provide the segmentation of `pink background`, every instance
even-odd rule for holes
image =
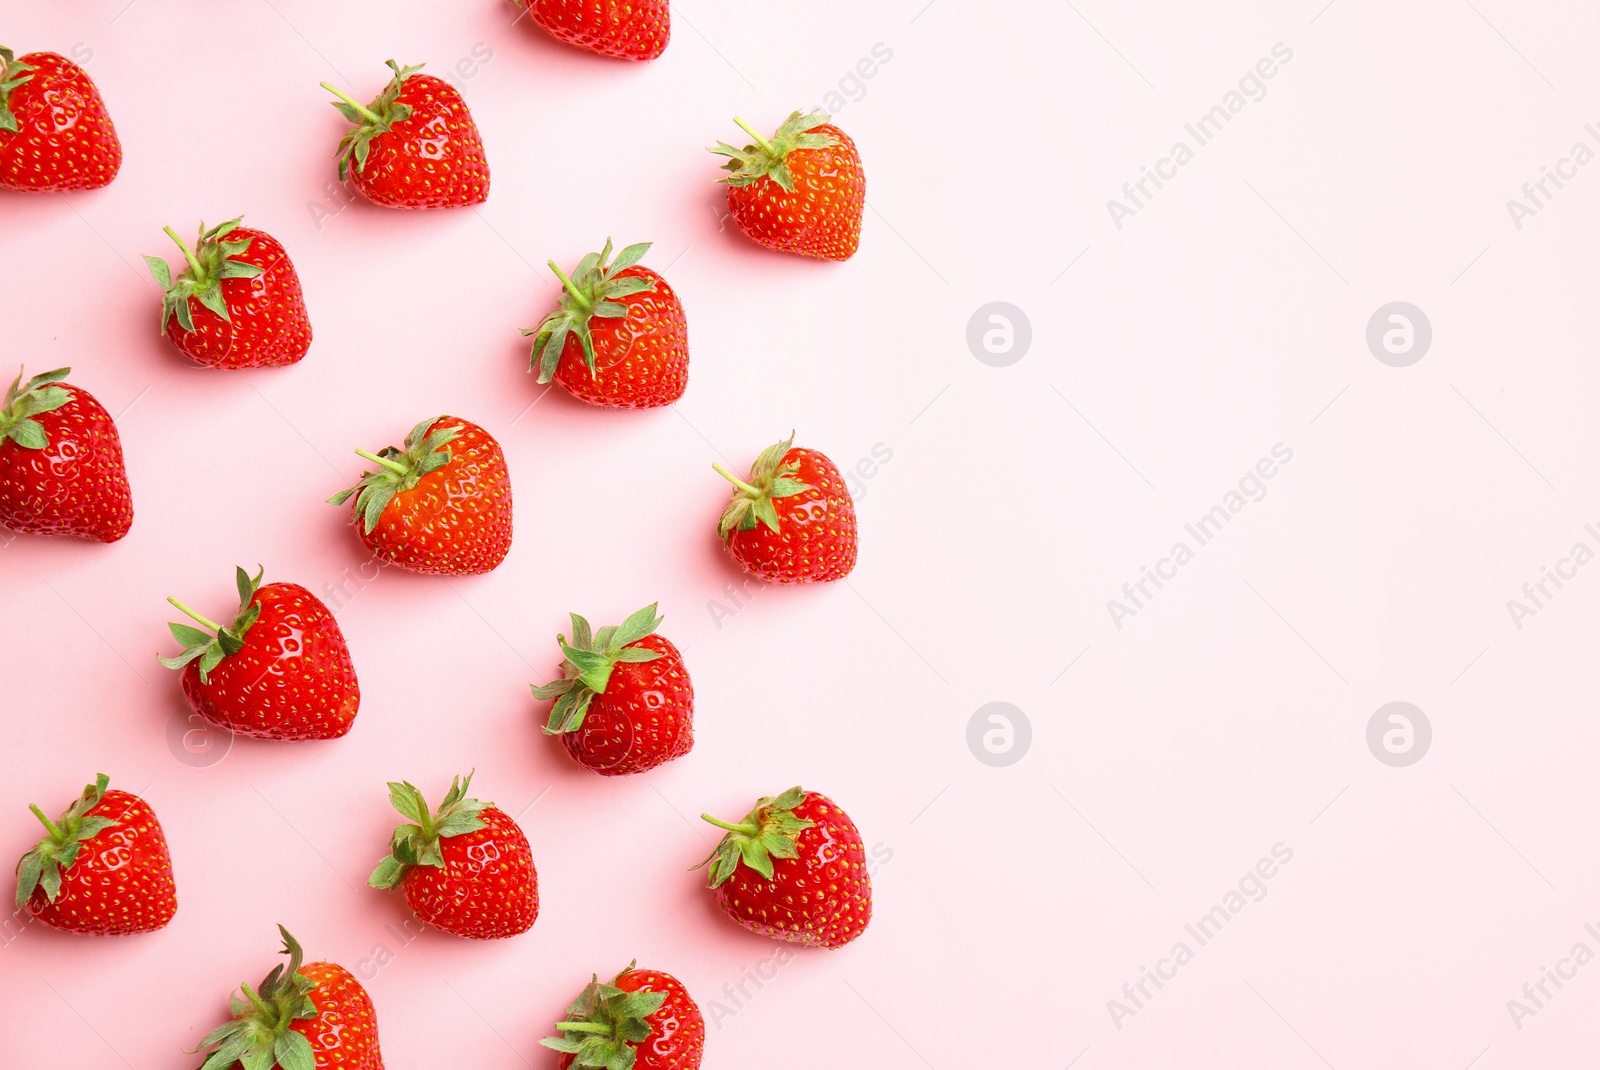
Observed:
[[[119,418],[138,512],[131,536],[113,547],[0,535],[7,732],[0,755],[0,858],[19,856],[38,835],[27,802],[58,812],[98,770],[151,800],[172,839],[181,909],[168,930],[125,940],[74,939],[36,925],[0,943],[0,1066],[182,1068],[240,980],[258,980],[274,960],[276,922],[367,979],[389,1067],[554,1065],[537,1042],[587,977],[638,960],[682,977],[709,1015],[707,1067],[1217,1066],[1457,1068],[1567,1065],[1595,1048],[1600,965],[1587,966],[1519,1030],[1505,1004],[1600,925],[1595,644],[1600,575],[1585,569],[1519,631],[1505,607],[1595,521],[1591,238],[1600,219],[1600,172],[1586,167],[1518,230],[1504,203],[1588,136],[1600,15],[1577,4],[1167,3],[822,0],[792,8],[705,0],[676,4],[673,46],[648,67],[609,63],[551,43],[502,4],[115,1],[11,6],[5,44],[77,54],[103,90],[127,151],[118,181],[95,194],[0,198],[7,352],[36,372],[63,364]],[[168,736],[181,712],[164,596],[225,614],[236,563],[322,593],[349,637],[365,699],[352,735],[328,746],[239,743],[215,765],[185,765]],[[360,544],[324,498],[360,474],[357,457],[441,411],[483,423],[506,447],[517,499],[516,545],[492,576],[449,582],[388,571],[360,585]],[[788,956],[720,918],[692,866],[715,842],[699,811],[728,816],[796,782],[836,797],[879,851],[874,925],[848,950]],[[570,264],[607,237],[642,241],[687,304],[694,356],[688,396],[670,412],[611,414],[540,393],[519,337],[555,300],[546,258]],[[540,735],[527,684],[551,673],[568,609],[609,623],[656,599],[696,681],[698,746],[684,761],[622,782],[587,775]],[[521,816],[540,868],[543,915],[529,935],[485,946],[431,933],[402,945],[403,902],[362,886],[394,823],[383,781],[408,777],[433,797],[472,767],[478,794]],[[159,297],[139,254],[177,255],[160,232],[239,215],[284,242],[303,277],[317,340],[295,369],[230,375],[188,368],[155,332]],[[735,112],[763,129],[837,91],[871,179],[862,253],[843,266],[772,256],[723,228],[710,142],[735,136]],[[494,189],[482,209],[404,215],[340,201],[326,188],[342,123],[318,81],[375,96],[390,58],[456,71],[488,146]],[[844,466],[892,451],[858,486],[863,555],[848,583],[754,594],[720,619],[738,575],[712,536],[726,493],[710,462],[741,466],[790,428]],[[1105,605],[1280,442],[1295,452],[1266,491],[1120,631]],[[1105,207],[1281,41],[1294,59],[1119,230]],[[1280,842],[1294,858],[1132,1018],[1107,1007]],[[1432,751],[1409,769],[1380,765],[1364,742],[1368,717],[1392,700],[1415,702],[1433,722]],[[1412,301],[1432,318],[1434,348],[1411,369],[1380,365],[1363,339],[1374,308]],[[973,710],[1001,699],[1027,712],[1033,749],[1008,769],[980,764],[965,742]],[[967,349],[968,317],[998,299],[1031,318],[1033,348],[1011,368],[985,367]]]

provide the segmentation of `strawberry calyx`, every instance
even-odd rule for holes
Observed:
[[[398,101],[404,81],[425,65],[401,66],[391,59],[385,62],[394,73],[383,92],[368,105],[363,106],[350,96],[329,83],[323,81],[320,85],[340,98],[332,104],[343,116],[356,125],[341,138],[336,155],[339,161],[339,178],[346,181],[350,159],[354,158],[357,170],[364,171],[372,139],[391,130],[393,125],[409,118],[412,113],[411,106]]]
[[[720,464],[714,463],[712,468],[735,487],[735,494],[719,520],[718,536],[727,541],[734,530],[752,531],[760,521],[775,533],[779,533],[779,520],[772,501],[803,493],[811,489],[810,485],[792,478],[800,469],[797,463],[784,463],[783,458],[792,446],[794,435],[792,431],[790,437],[765,449],[752,465],[748,480],[740,480]]]
[[[573,1055],[572,1067],[628,1070],[636,1064],[634,1046],[650,1038],[654,1030],[647,1018],[659,1010],[667,998],[667,993],[644,991],[626,992],[612,984],[601,983],[596,975],[567,1010],[567,1018],[555,1026],[560,1036],[541,1039],[541,1045],[559,1052]],[[635,968],[636,961],[617,975],[617,981]]]
[[[630,646],[656,631],[663,619],[657,612],[657,602],[630,615],[620,626],[608,626],[591,635],[590,623],[579,614],[571,613],[572,637],[570,644],[564,634],[558,634],[558,643],[565,656],[561,666],[563,678],[531,688],[535,698],[541,700],[555,699],[544,733],[550,735],[574,732],[580,729],[595,695],[604,693],[617,663],[646,663],[662,657],[659,652],[647,648]]]
[[[0,129],[14,133],[18,132],[17,120],[9,105],[9,98],[12,90],[34,78],[31,72],[37,69],[35,66],[16,60],[12,49],[0,45]]]
[[[702,814],[702,819],[727,832],[715,850],[696,869],[709,865],[708,882],[711,888],[717,888],[734,874],[741,862],[770,882],[774,877],[772,858],[793,859],[798,857],[796,838],[801,831],[814,825],[813,820],[797,817],[792,811],[806,799],[806,792],[797,785],[779,796],[759,798],[754,809],[738,824],[726,823],[708,814]]]
[[[201,1041],[200,1050],[214,1048],[199,1070],[225,1070],[239,1065],[251,1069],[277,1066],[283,1070],[313,1070],[317,1059],[308,1038],[290,1028],[295,1021],[317,1018],[318,1012],[310,996],[317,985],[302,973],[303,949],[282,924],[279,928],[289,962],[277,964],[255,990],[246,982],[229,1000],[234,1019],[212,1031]]]
[[[384,508],[397,493],[413,489],[424,476],[449,464],[453,453],[446,447],[465,428],[459,424],[429,431],[443,416],[422,421],[408,433],[402,448],[386,447],[376,455],[359,449],[354,452],[378,465],[377,469],[364,473],[356,485],[326,499],[329,504],[340,505],[356,495],[355,512],[363,518],[364,532],[371,532]]]
[[[487,825],[478,815],[492,805],[466,796],[473,773],[463,777],[454,778],[450,789],[436,812],[431,811],[421,791],[408,782],[388,782],[390,800],[395,809],[411,821],[397,827],[390,841],[391,854],[378,864],[368,881],[369,886],[386,890],[397,887],[412,868],[419,866],[444,867],[440,840],[480,830]]]
[[[720,180],[736,187],[747,186],[763,178],[769,178],[789,193],[795,189],[792,173],[787,162],[790,153],[799,149],[817,149],[833,147],[839,143],[835,136],[811,132],[830,121],[830,116],[818,110],[805,115],[797,111],[792,113],[769,139],[763,137],[737,116],[733,121],[755,141],[741,149],[722,141],[707,151],[731,158],[722,167],[732,173]]]
[[[169,319],[175,315],[184,331],[191,333],[194,329],[189,300],[192,296],[225,321],[231,321],[220,287],[221,281],[231,278],[248,278],[260,275],[264,269],[260,266],[231,259],[248,250],[254,239],[228,241],[224,239],[240,225],[240,217],[208,229],[201,223],[197,240],[192,250],[171,227],[163,227],[164,231],[182,251],[187,266],[175,280],[165,259],[148,255],[144,256],[150,272],[164,291],[160,329],[164,332]]]
[[[223,626],[201,615],[170,595],[167,601],[203,628],[197,628],[187,624],[169,622],[168,627],[173,637],[186,649],[175,658],[160,657],[161,664],[177,671],[198,658],[200,680],[207,683],[209,674],[225,658],[239,652],[243,647],[245,637],[260,615],[260,606],[251,602],[261,583],[265,569],[258,566],[258,572],[253,578],[241,567],[236,567],[236,584],[240,597],[240,606],[231,624]]]
[[[94,782],[86,787],[78,799],[53,822],[34,804],[28,808],[46,828],[47,834],[37,845],[20,859],[17,869],[18,883],[15,902],[18,910],[24,909],[37,889],[43,888],[46,901],[53,903],[59,895],[63,872],[74,864],[84,842],[120,823],[112,819],[88,813],[102,800],[109,783],[108,775],[99,774]]]
[[[26,449],[45,449],[49,439],[42,424],[30,417],[59,409],[74,399],[72,392],[54,384],[66,378],[70,373],[71,368],[61,368],[34,376],[24,384],[22,370],[7,390],[0,404],[0,441],[7,439]]]
[[[609,236],[602,251],[586,255],[578,264],[569,278],[553,260],[547,264],[562,283],[563,291],[557,308],[548,313],[535,328],[520,330],[524,336],[534,335],[529,371],[537,371],[539,384],[551,382],[569,334],[575,334],[581,342],[587,365],[592,376],[596,375],[596,357],[589,325],[591,317],[620,318],[627,316],[627,308],[620,299],[653,289],[655,281],[637,276],[618,278],[619,273],[635,265],[651,247],[652,243],[640,243],[623,248],[613,262],[610,258],[613,246]]]

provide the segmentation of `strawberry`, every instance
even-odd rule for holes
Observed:
[[[109,778],[102,773],[57,820],[52,823],[36,805],[29,808],[48,831],[44,839],[18,861],[16,905],[52,927],[76,934],[119,935],[154,931],[169,924],[178,905],[170,855],[164,832],[150,806],[140,797],[118,790],[108,790]]]
[[[725,178],[729,213],[749,238],[766,248],[839,262],[850,258],[858,248],[865,198],[865,178],[858,150],[852,140],[838,128],[828,124],[828,116],[817,111],[805,116],[795,111],[768,141],[737,117],[735,121],[756,142],[741,149],[722,142],[709,151],[731,158],[723,167],[732,173]]]
[[[63,368],[37,375],[24,384],[20,372],[0,403],[0,522],[20,533],[47,535],[70,535],[107,543],[122,539],[132,526],[133,510],[120,441],[112,416],[87,392],[63,381],[72,369]]]
[[[636,61],[657,59],[667,47],[670,35],[669,0],[513,0],[526,6],[534,21],[558,40],[613,58]]]
[[[207,619],[174,598],[167,601],[207,630],[176,622],[168,625],[173,637],[186,648],[179,657],[159,659],[166,667],[182,671],[181,686],[191,708],[209,721],[249,737],[280,740],[329,739],[345,736],[356,717],[360,701],[359,685],[344,637],[329,609],[303,586],[280,582],[261,586],[262,571],[252,578],[242,567],[235,574],[241,604],[231,624],[224,626]]]
[[[122,147],[98,89],[83,68],[54,52],[30,53],[17,59],[11,49],[0,46],[0,188],[27,192],[96,189],[108,185],[117,175],[122,159]]]
[[[377,455],[357,449],[356,453],[380,467],[364,474],[358,484],[327,499],[330,504],[342,504],[355,495],[354,513],[362,542],[379,558],[421,574],[466,575],[486,573],[498,566],[509,551],[512,539],[512,492],[504,455],[497,441],[483,428],[464,420],[443,416],[418,423],[406,437],[403,450],[388,446]]]
[[[398,825],[391,840],[391,854],[379,864],[367,883],[381,889],[402,888],[409,907],[420,921],[469,940],[505,938],[527,931],[537,919],[539,906],[537,876],[528,841],[513,819],[491,804],[466,797],[472,775],[455,779],[436,814],[430,811],[420,791],[408,782],[389,782],[391,804],[413,823]]]
[[[560,679],[532,690],[538,700],[555,699],[544,733],[560,736],[569,754],[584,767],[606,776],[640,773],[688,753],[693,745],[693,688],[676,646],[655,632],[661,621],[654,603],[627,618],[621,626],[605,627],[592,637],[589,623],[576,613],[571,615],[573,636],[570,646],[564,634],[557,637],[565,658]]]
[[[599,982],[597,975],[567,1010],[567,1019],[557,1024],[558,1037],[546,1038],[539,1043],[561,1053],[558,1070],[593,1068],[643,1070],[699,1070],[704,1049],[705,1024],[701,1011],[684,986],[671,975],[661,971],[636,969],[632,963],[609,984]]]
[[[775,798],[762,798],[740,824],[727,824],[707,814],[702,818],[728,833],[702,866],[710,864],[709,881],[720,909],[746,929],[769,938],[814,947],[836,949],[856,939],[867,927],[872,914],[871,888],[861,836],[852,820],[828,797],[796,787]]]
[[[302,965],[303,949],[282,925],[278,926],[289,962],[275,966],[255,990],[245,983],[229,1002],[234,1018],[204,1037],[200,1049],[212,1049],[200,1070],[274,1070],[384,1070],[378,1041],[376,1013],[371,998],[354,976],[342,966],[324,961]]]
[[[846,577],[855,566],[858,548],[855,508],[839,469],[821,452],[792,447],[793,436],[762,451],[751,469],[748,481],[738,479],[718,463],[712,467],[736,487],[735,494],[722,515],[718,531],[732,556],[748,571],[761,579],[781,583],[831,581]]]
[[[460,93],[447,82],[431,75],[417,74],[422,65],[402,67],[388,60],[393,76],[381,95],[365,107],[327,82],[320,84],[341,99],[333,105],[355,126],[339,141],[339,181],[351,178],[356,188],[374,203],[386,207],[414,209],[468,206],[484,203],[489,193],[490,175],[481,136]]]
[[[595,406],[619,408],[648,408],[668,405],[681,398],[687,385],[689,359],[686,321],[680,300],[664,278],[651,269],[636,265],[652,244],[643,242],[623,249],[614,262],[610,260],[612,245],[608,239],[602,252],[585,255],[569,278],[552,260],[549,265],[565,287],[557,308],[548,313],[536,328],[522,330],[523,335],[534,335],[532,365],[541,384],[555,379],[572,395]]]
[[[203,223],[193,251],[169,226],[163,230],[181,249],[188,267],[174,280],[166,260],[146,255],[148,267],[164,292],[160,327],[175,347],[201,365],[230,369],[289,365],[304,358],[312,338],[300,280],[284,248],[267,233],[239,226],[238,218],[207,230]]]

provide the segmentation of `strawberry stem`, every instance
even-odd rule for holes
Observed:
[[[752,138],[755,142],[763,151],[769,155],[773,154],[772,148],[769,142],[747,124],[739,117],[735,116],[733,121]]]
[[[206,628],[214,632],[222,632],[222,626],[206,618],[173,597],[169,596],[166,600],[181,612]]]
[[[163,228],[164,232],[178,245],[188,263],[192,278],[199,279],[204,275],[204,270],[192,250],[172,228],[168,226]]]
[[[712,466],[716,472],[746,494],[756,497],[760,497],[761,493],[759,489],[736,477],[722,465],[714,462]]]
[[[355,453],[363,458],[398,474],[405,476],[409,470],[403,465],[361,449],[356,449]]]
[[[65,839],[64,835],[58,827],[41,811],[37,805],[30,804],[29,809],[47,829],[52,839],[59,842]]]
[[[546,262],[562,283],[566,290],[580,306],[582,310],[586,312],[590,310],[592,305],[588,299],[553,260]]]
[[[751,836],[760,834],[760,829],[753,825],[738,825],[724,822],[708,814],[702,813],[701,819],[713,825],[730,832],[738,832]]]
[[[361,104],[344,92],[327,82],[320,82],[321,86],[338,97],[373,124],[383,123],[379,116],[365,106]]]

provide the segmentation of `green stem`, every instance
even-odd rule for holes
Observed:
[[[553,260],[546,262],[562,283],[566,290],[580,306],[585,311],[591,310],[592,304]]]
[[[30,804],[29,809],[47,829],[52,839],[58,842],[64,841],[65,837],[64,833],[41,811],[37,805]]]
[[[206,618],[173,597],[169,596],[167,600],[181,612],[206,628],[214,632],[223,631],[222,626]]]
[[[373,124],[382,125],[382,119],[367,107],[361,104],[344,92],[327,82],[320,82],[321,86],[338,97]]]
[[[361,449],[355,449],[355,453],[365,459],[381,466],[400,475],[407,475],[409,470],[403,464],[379,456]]]
[[[770,156],[775,155],[770,143],[741,119],[736,116],[733,121],[752,138],[759,147]]]
[[[560,1022],[554,1028],[564,1032],[574,1032],[592,1034],[608,1034],[612,1032],[612,1028],[595,1023],[573,1022]]]
[[[727,831],[742,833],[746,835],[754,836],[760,834],[760,829],[752,825],[739,825],[724,822],[708,814],[701,814],[702,820]]]
[[[181,250],[188,264],[192,278],[200,279],[204,272],[196,256],[190,248],[172,228],[168,226],[163,228],[164,232],[176,243]]]
[[[762,492],[757,488],[735,476],[719,463],[714,462],[712,466],[716,472],[746,494],[752,497],[760,497]]]

